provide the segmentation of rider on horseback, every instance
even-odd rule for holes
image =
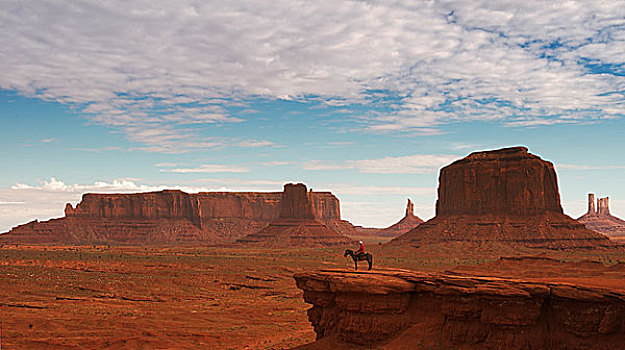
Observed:
[[[359,247],[359,248],[356,253],[357,256],[365,254],[364,247],[364,245],[362,241],[359,241],[360,246]]]

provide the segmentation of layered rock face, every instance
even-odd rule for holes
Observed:
[[[612,238],[619,239],[625,238],[625,221],[611,214],[609,207],[609,198],[607,197],[597,199],[597,205],[595,210],[595,195],[591,192],[588,196],[588,212],[576,220],[582,223],[587,228],[605,235]]]
[[[510,214],[523,216],[549,212],[562,213],[556,175],[553,164],[527,152],[527,148],[521,147],[514,147],[494,151],[476,152],[441,169],[439,179],[438,198],[436,206],[436,215],[455,215]]]
[[[389,270],[369,272],[350,272],[335,270],[324,270],[317,272],[301,273],[294,276],[297,286],[304,291],[304,300],[313,306],[307,313],[317,335],[317,341],[301,349],[325,349],[363,346],[379,349],[419,349],[442,348],[477,349],[622,349],[625,342],[625,294],[619,291],[577,286],[567,283],[530,282],[511,278],[479,277],[429,273],[401,270]]]
[[[336,245],[353,243],[352,240],[325,225],[322,221],[318,211],[314,209],[314,192],[308,192],[306,186],[301,184],[285,184],[281,200],[281,211],[278,219],[274,220],[266,227],[257,232],[248,235],[236,241],[240,244],[268,247],[303,247]]]
[[[84,194],[80,203],[74,208],[69,202],[65,208],[66,217],[45,222],[35,221],[16,227],[6,234],[0,235],[0,241],[20,243],[110,243],[133,244],[170,244],[217,243],[231,241],[259,230],[280,216],[282,209],[282,192],[218,192],[191,194],[175,190],[167,190],[158,192],[130,194]],[[340,204],[337,198],[328,191],[309,194],[309,214],[329,223],[340,223]],[[298,208],[286,208],[286,212],[301,210]]]
[[[439,178],[438,197],[435,217],[389,243],[390,245],[415,246],[436,242],[455,241],[489,241],[518,243],[535,247],[554,248],[587,247],[592,248],[611,244],[606,237],[589,230],[571,218],[563,214],[558,190],[556,174],[552,163],[543,160],[537,156],[530,154],[525,146],[490,151],[476,152],[441,169]]]

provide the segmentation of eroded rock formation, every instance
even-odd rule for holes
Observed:
[[[394,224],[388,227],[384,228],[365,227],[361,226],[355,226],[348,222],[346,226],[339,226],[335,229],[340,232],[359,239],[376,238],[382,238],[386,239],[398,237],[414,228],[424,221],[414,214],[414,205],[410,199],[408,199],[404,217]],[[335,223],[333,222],[327,225],[334,228]]]
[[[611,244],[606,237],[589,230],[575,220],[562,213],[556,175],[553,164],[529,153],[526,147],[516,147],[490,151],[476,152],[441,169],[439,178],[438,197],[436,205],[436,217],[390,242],[390,246],[412,246],[416,247],[433,242],[462,241],[501,242],[518,243],[535,247],[558,248],[583,247],[592,248]]]
[[[65,217],[44,222],[35,221],[13,228],[9,233],[0,235],[0,241],[22,243],[109,243],[132,244],[186,244],[205,243],[209,244],[231,241],[257,231],[279,217],[282,210],[282,192],[217,192],[190,194],[176,190],[166,190],[158,192],[129,194],[85,194],[75,208],[69,202],[65,208]],[[340,204],[337,198],[329,192],[315,192],[307,195],[309,200],[308,213],[324,222],[340,225],[349,231],[350,226],[340,219]],[[302,210],[286,207],[285,212]]]
[[[418,217],[414,213],[414,205],[412,201],[408,198],[406,207],[405,216],[401,220],[387,228],[383,229],[379,231],[378,235],[382,237],[396,237],[405,233],[416,227],[424,221]]]
[[[308,192],[305,184],[285,184],[281,200],[281,211],[278,219],[274,220],[266,227],[254,233],[249,234],[237,241],[242,244],[269,247],[326,246],[353,243],[351,239],[328,227],[313,208],[314,194],[312,190]]]
[[[295,274],[297,287],[304,291],[304,300],[313,306],[307,313],[317,335],[317,342],[301,348],[318,349],[330,349],[362,346],[378,349],[420,349],[443,348],[478,349],[622,349],[625,342],[625,295],[622,291],[573,285],[569,283],[533,282],[511,278],[482,277],[397,270],[388,270],[368,272],[350,272],[335,270]]]
[[[597,199],[597,205],[595,208],[595,195],[589,192],[588,197],[588,212],[576,220],[580,221],[587,228],[616,239],[625,239],[625,221],[611,214],[609,206],[609,198],[607,197]]]

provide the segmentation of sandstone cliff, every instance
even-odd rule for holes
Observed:
[[[9,233],[0,235],[0,241],[20,243],[75,243],[132,244],[208,244],[232,241],[261,229],[279,217],[282,209],[282,192],[218,192],[191,194],[176,190],[166,190],[158,192],[129,194],[85,194],[75,208],[69,202],[65,208],[66,217],[43,222],[35,221],[13,228]],[[340,201],[330,192],[315,192],[309,194],[309,216],[317,217],[321,221],[340,226],[346,231],[350,230],[351,225],[340,220]],[[285,212],[297,211],[302,208],[287,208]]]
[[[625,239],[625,221],[611,214],[609,207],[609,198],[607,197],[597,199],[597,205],[595,208],[595,195],[591,193],[588,196],[588,212],[576,220],[585,225],[585,227],[594,231],[604,234],[609,237],[617,239]]]
[[[450,215],[512,214],[521,216],[551,212],[562,213],[555,170],[552,163],[542,160],[537,156],[529,153],[526,147],[515,147],[492,151],[476,152],[441,169],[439,178],[438,197],[436,208],[436,214],[441,216]]]
[[[330,228],[322,222],[320,217],[313,208],[314,191],[308,192],[306,186],[301,184],[285,184],[281,200],[281,211],[278,219],[274,220],[266,227],[254,233],[249,234],[237,241],[242,244],[267,247],[296,247],[327,246],[354,243],[351,239]]]
[[[515,147],[492,151],[476,152],[441,169],[439,178],[438,197],[435,217],[389,243],[389,246],[409,246],[418,247],[428,243],[457,241],[504,242],[544,248],[592,248],[611,245],[607,237],[587,229],[583,225],[563,214],[558,190],[556,174],[552,164],[528,152],[526,147]]]
[[[307,313],[317,335],[317,341],[301,349],[369,348],[382,349],[423,349],[440,348],[475,349],[622,349],[625,342],[625,294],[621,291],[555,282],[536,282],[510,278],[483,277],[398,270],[381,270],[370,272],[349,272],[337,270],[321,270],[323,271],[295,274],[296,285],[304,291],[304,300],[313,306]]]

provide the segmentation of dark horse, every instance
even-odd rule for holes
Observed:
[[[368,270],[371,270],[373,262],[373,255],[369,253],[359,254],[353,253],[355,252],[350,249],[346,249],[344,255],[344,257],[351,256],[354,262],[356,271],[358,267],[357,262],[357,261],[361,261],[365,260],[368,262],[369,266]]]

